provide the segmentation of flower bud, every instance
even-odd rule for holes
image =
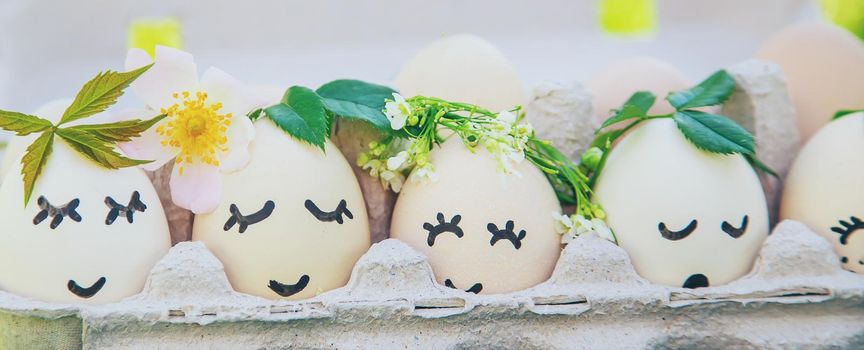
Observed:
[[[603,156],[603,151],[597,147],[591,147],[582,154],[581,159],[581,165],[583,165],[592,171],[596,171]]]

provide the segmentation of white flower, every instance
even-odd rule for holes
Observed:
[[[511,125],[515,123],[517,118],[517,116],[511,112],[506,110],[498,113],[497,120]]]
[[[254,96],[250,89],[226,73],[213,67],[206,70],[199,81],[197,67],[191,54],[172,48],[156,46],[154,60],[142,49],[130,49],[126,61],[126,68],[131,70],[153,63],[152,67],[131,84],[131,88],[146,104],[147,111],[137,111],[138,115],[166,114],[167,117],[143,133],[141,137],[119,145],[127,155],[133,158],[154,160],[142,166],[146,170],[156,170],[170,160],[175,159],[174,171],[169,182],[173,203],[197,214],[211,212],[219,205],[222,187],[221,173],[237,171],[245,167],[250,159],[249,146],[255,135],[255,129],[246,114],[265,103]]]
[[[398,131],[404,127],[408,118],[411,114],[411,108],[403,96],[397,93],[393,93],[394,101],[387,101],[385,105],[385,114],[389,120],[391,125],[391,128]]]
[[[400,151],[396,156],[390,157],[387,161],[387,169],[393,171],[399,170],[405,166],[408,159],[408,151]]]
[[[434,182],[438,180],[438,176],[435,171],[434,167],[431,163],[427,163],[421,166],[416,167],[410,176],[410,180],[416,183],[425,184],[430,182]]]
[[[563,244],[567,244],[578,236],[585,234],[594,230],[594,222],[587,220],[583,215],[573,215],[569,217],[556,213],[553,214],[556,222],[556,231],[562,234],[561,243]]]
[[[591,220],[592,225],[594,230],[598,235],[600,237],[606,239],[611,242],[617,244],[617,240],[611,230],[606,224],[603,220],[596,218]]]
[[[556,212],[553,213],[553,218],[555,221],[555,228],[556,232],[563,235],[569,232],[573,227],[573,222],[569,216]]]
[[[404,177],[401,173],[387,170],[380,173],[380,178],[385,186],[389,186],[395,193],[400,193],[401,189],[404,182]]]

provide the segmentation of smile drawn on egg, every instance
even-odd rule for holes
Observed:
[[[336,221],[339,225],[343,224],[343,215],[349,219],[353,219],[353,213],[347,209],[347,204],[346,200],[342,199],[335,210],[331,212],[325,212],[319,209],[319,207],[311,200],[307,199],[304,204],[307,210],[318,220],[324,222],[329,222]]]
[[[63,221],[65,216],[76,222],[81,222],[82,218],[81,216],[76,210],[80,203],[80,199],[76,198],[64,205],[60,206],[52,206],[45,196],[40,196],[37,201],[38,206],[41,209],[33,219],[33,224],[38,225],[43,221],[50,216],[52,219],[49,227],[52,229],[56,229]]]
[[[125,206],[116,202],[112,197],[108,196],[105,197],[105,203],[109,208],[109,212],[104,223],[107,225],[112,225],[119,216],[122,215],[126,217],[128,223],[132,224],[134,220],[133,216],[135,212],[145,212],[147,208],[146,204],[140,200],[140,194],[138,191],[134,191],[130,199],[129,203]]]
[[[95,295],[103,288],[107,281],[106,277],[100,277],[94,284],[89,287],[84,288],[80,286],[77,282],[73,280],[68,280],[67,287],[70,292],[81,298],[86,299],[93,297]]]
[[[292,285],[287,284],[283,284],[275,280],[270,280],[268,287],[277,294],[283,297],[289,297],[300,292],[306,288],[310,280],[310,276],[303,274],[305,275],[301,276],[297,283]]]
[[[252,214],[243,216],[236,204],[231,204],[229,208],[231,215],[224,225],[223,227],[224,231],[228,231],[237,224],[239,224],[238,230],[241,234],[245,232],[249,226],[260,222],[268,218],[272,213],[275,208],[275,204],[272,200],[268,200],[260,210]]]
[[[478,294],[482,291],[483,287],[482,283],[475,283],[473,286],[468,289],[463,291],[470,293],[477,294]],[[459,289],[453,283],[450,279],[445,279],[444,284],[447,287],[454,289]]]

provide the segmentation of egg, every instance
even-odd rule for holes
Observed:
[[[621,247],[628,253],[637,272],[649,281],[675,287],[695,288],[725,284],[748,273],[769,231],[767,205],[758,177],[747,161],[741,155],[725,155],[710,153],[700,150],[687,141],[671,119],[659,119],[646,122],[621,141],[611,152],[595,188],[596,200],[607,212],[607,222],[617,237]]]
[[[140,292],[151,269],[170,247],[170,236],[164,212],[153,186],[142,170],[131,168],[116,170],[106,169],[77,153],[57,136],[53,144],[53,151],[36,183],[29,202],[25,207],[20,164],[8,173],[0,189],[0,290],[43,301],[62,303],[102,303],[115,302]]]
[[[420,51],[404,66],[395,79],[395,87],[406,97],[418,95],[432,96],[448,100],[475,104],[493,111],[508,110],[525,102],[525,98],[523,85],[510,61],[491,43],[477,36],[463,34],[445,37],[434,42]]]
[[[475,293],[490,294],[511,292],[528,288],[548,279],[560,254],[560,236],[555,230],[553,213],[560,213],[561,209],[554,192],[544,175],[526,159],[514,168],[521,174],[503,174],[496,169],[497,163],[485,150],[478,148],[475,153],[470,152],[458,138],[452,138],[430,154],[430,159],[436,170],[437,181],[426,183],[407,182],[400,193],[394,211],[391,226],[391,237],[398,239],[426,255],[438,282],[447,286]]]
[[[18,163],[29,145],[39,136],[38,133],[24,136],[14,137],[8,143],[0,165],[0,179],[5,178],[6,174]],[[59,99],[50,102],[37,109],[33,114],[54,122],[58,121],[67,107],[72,103],[72,99]],[[90,118],[86,119],[89,123]]]
[[[796,112],[796,117],[802,140],[808,139],[822,126],[829,122],[835,112],[841,109],[864,109],[864,90],[859,87],[864,78],[864,43],[853,35],[838,27],[824,23],[815,22],[795,25],[785,29],[767,40],[759,50],[755,57],[777,63],[784,72]]]
[[[658,97],[657,101],[649,112],[653,114],[667,114],[673,112],[674,108],[663,99],[669,92],[685,89],[692,85],[687,77],[676,68],[669,64],[650,57],[633,57],[615,62],[598,72],[588,81],[587,86],[593,95],[593,105],[597,121],[602,122],[610,116],[612,110],[620,108],[632,94],[638,91],[650,91]]]
[[[251,162],[241,171],[223,175],[221,202],[214,212],[195,216],[192,240],[202,241],[224,265],[229,280],[236,291],[272,299],[305,299],[346,284],[356,261],[366,252],[371,244],[367,213],[359,185],[348,163],[336,147],[328,142],[323,150],[296,140],[280,129],[270,119],[262,119],[255,122],[256,137],[251,148]]]
[[[785,183],[781,206],[781,218],[800,221],[831,242],[838,253],[844,268],[859,273],[864,273],[864,174],[864,112],[845,116],[828,124],[818,131],[801,150],[791,168]]]

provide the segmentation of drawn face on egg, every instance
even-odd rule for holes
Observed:
[[[786,179],[781,206],[781,218],[800,221],[832,243],[844,268],[857,273],[864,273],[864,175],[864,113],[856,113],[831,122],[817,132],[801,150]]]
[[[638,274],[653,282],[678,287],[693,288],[725,284],[749,272],[769,229],[766,201],[758,177],[743,157],[713,154],[698,150],[685,139],[672,120],[654,120],[646,123],[627,136],[612,150],[595,190],[596,197],[607,213],[607,222],[616,235],[620,244],[628,253]]]
[[[23,188],[20,176],[20,164],[7,175],[0,190],[0,290],[48,302],[69,303],[96,303],[115,302],[140,292],[151,269],[170,247],[170,236],[164,213],[156,193],[147,177],[141,170],[134,168],[115,170],[105,169],[74,152],[64,141],[55,139],[52,153],[42,174],[36,184],[28,206],[23,205]]]
[[[231,284],[237,291],[272,299],[282,298],[301,299],[312,297],[322,292],[340,287],[347,283],[354,264],[368,249],[371,243],[365,204],[357,181],[350,166],[338,150],[330,143],[326,144],[325,152],[293,139],[269,120],[263,119],[255,122],[256,136],[251,149],[252,157],[248,166],[241,171],[223,176],[221,203],[214,212],[196,216],[193,228],[193,239],[201,241],[222,261]]]
[[[409,181],[402,188],[394,211],[391,228],[391,236],[404,242],[426,255],[438,282],[449,287],[475,293],[490,294],[511,292],[528,288],[548,279],[560,254],[560,235],[556,233],[552,214],[562,211],[553,190],[543,175],[527,160],[515,166],[522,176],[502,174],[496,170],[496,161],[480,148],[473,154],[455,137],[431,152],[430,158],[436,169],[438,181],[422,184]]]

